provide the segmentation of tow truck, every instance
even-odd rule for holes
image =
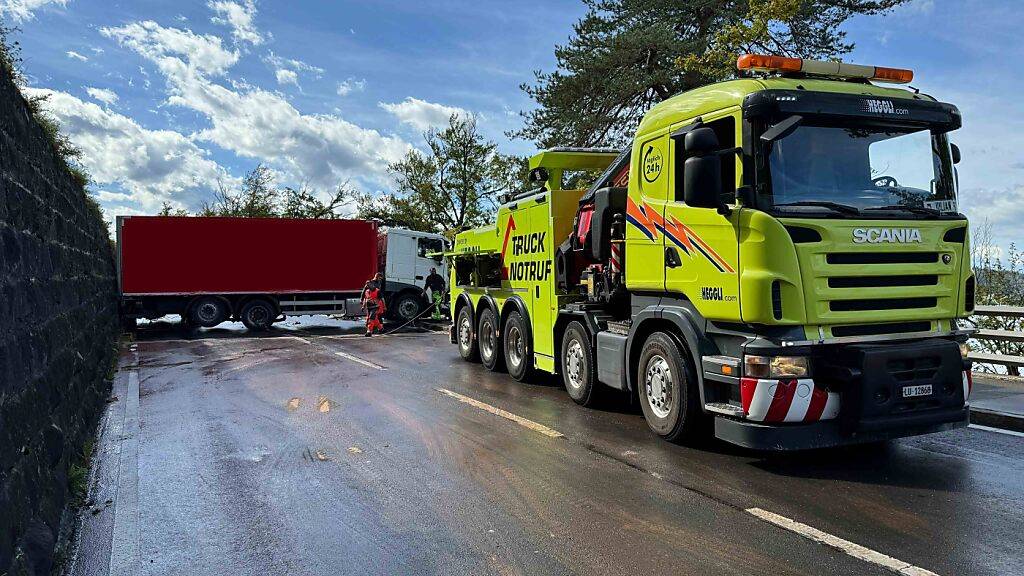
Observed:
[[[648,110],[626,150],[551,148],[530,160],[530,179],[538,188],[511,197],[498,209],[495,224],[459,233],[449,253],[453,342],[463,358],[523,381],[536,371],[560,374],[573,401],[591,407],[609,388],[627,392],[640,406],[651,431],[670,441],[684,441],[710,434],[725,441],[758,450],[791,450],[873,442],[967,426],[971,375],[965,342],[970,333],[956,323],[974,309],[975,278],[970,267],[967,218],[958,211],[956,167],[961,154],[948,135],[962,125],[958,108],[911,89],[882,84],[909,84],[911,70],[751,54],[737,59],[743,77],[683,92]],[[588,189],[563,189],[571,175],[601,173]]]

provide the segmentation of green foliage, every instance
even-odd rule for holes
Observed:
[[[683,91],[732,77],[737,56],[745,51],[825,59],[847,53],[854,47],[840,27],[852,16],[879,14],[907,0],[583,0],[588,12],[575,24],[569,43],[556,47],[557,69],[553,72],[535,71],[535,82],[521,87],[540,107],[524,114],[526,127],[510,135],[534,141],[539,147],[570,146],[625,145],[644,113],[653,105]]]
[[[74,509],[80,507],[86,504],[88,493],[88,477],[94,451],[94,440],[90,438],[85,442],[79,455],[70,465],[68,471],[68,487],[71,505]]]
[[[156,214],[159,216],[168,216],[183,217],[189,215],[187,211],[183,209],[179,208],[174,208],[169,202],[165,201],[162,204],[161,210]]]
[[[395,179],[397,189],[395,194],[376,197],[365,194],[357,196],[358,215],[362,218],[376,220],[385,225],[440,232],[451,235],[464,228],[482,225],[490,221],[499,203],[499,195],[526,187],[527,158],[499,154],[495,143],[488,141],[479,133],[475,118],[462,118],[453,114],[444,130],[431,129],[424,133],[427,152],[410,150],[403,159],[390,165],[389,170]]]
[[[205,203],[196,216],[218,216],[260,218],[277,217],[311,219],[336,219],[344,216],[338,212],[355,194],[346,183],[341,184],[327,201],[322,200],[309,189],[276,188],[274,172],[261,163],[245,175],[240,190],[232,191],[221,185],[216,193],[213,202]],[[168,216],[186,216],[187,212],[180,209],[175,209],[166,201],[159,215]]]

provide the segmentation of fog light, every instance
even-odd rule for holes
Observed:
[[[744,375],[751,378],[796,378],[808,376],[809,358],[801,356],[779,356],[773,357],[745,355]]]

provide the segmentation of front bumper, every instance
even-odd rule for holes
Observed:
[[[950,430],[967,426],[969,422],[969,408],[965,406],[959,409],[939,412],[933,412],[884,420],[874,420],[857,432],[847,433],[843,431],[841,422],[837,420],[823,421],[810,424],[768,425],[719,416],[715,418],[714,433],[717,438],[730,443],[756,450],[786,451],[801,450],[867,443]]]

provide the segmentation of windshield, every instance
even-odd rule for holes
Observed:
[[[882,211],[912,212],[936,216],[957,211],[948,146],[945,135],[932,135],[928,129],[892,127],[848,127],[801,125],[788,135],[773,142],[770,151],[771,202],[776,210],[810,212],[823,210],[858,215],[863,212]]]

